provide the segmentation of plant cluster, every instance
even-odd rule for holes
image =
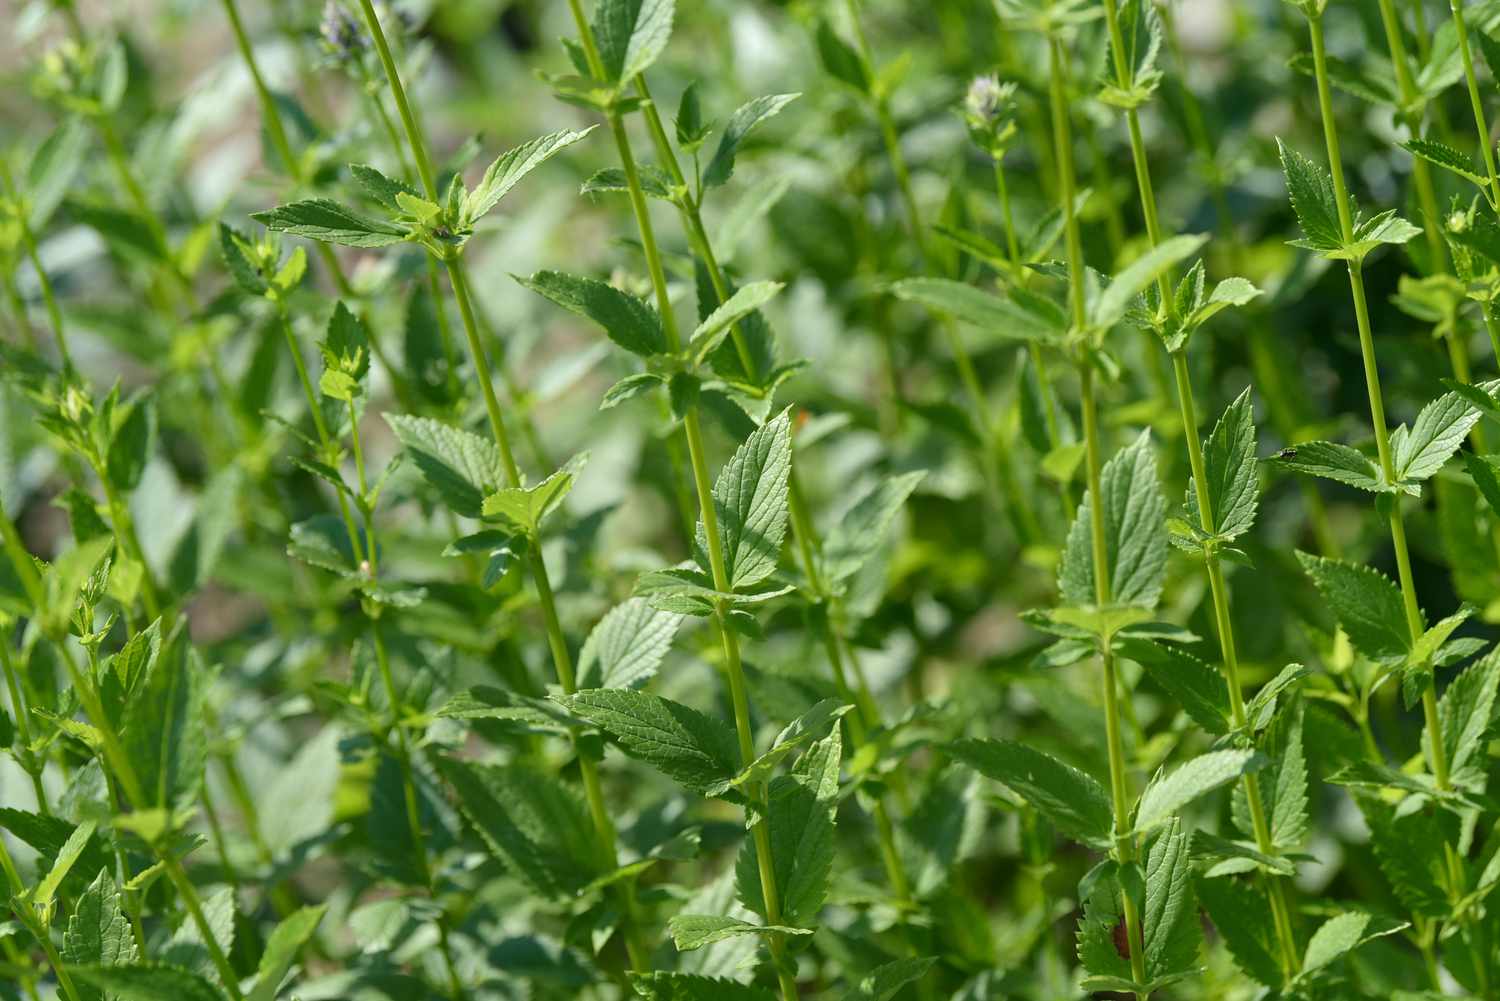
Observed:
[[[138,21],[81,0],[30,0],[14,21],[0,141],[0,259],[9,328],[0,345],[0,999],[99,1001],[638,999],[665,1001],[1468,998],[1500,997],[1500,729],[1500,451],[1500,214],[1500,168],[1488,114],[1500,100],[1500,3],[1422,0],[856,0],[762,4],[628,0],[144,4]]]

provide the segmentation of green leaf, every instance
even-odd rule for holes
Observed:
[[[1182,649],[1144,639],[1120,638],[1114,647],[1122,656],[1141,664],[1150,678],[1166,691],[1191,718],[1210,733],[1221,734],[1228,732],[1230,715],[1228,690],[1220,672]]]
[[[1163,273],[1197,252],[1208,241],[1206,234],[1172,236],[1138,257],[1113,277],[1094,302],[1091,309],[1090,324],[1095,328],[1108,328],[1123,318],[1134,300]]]
[[[73,829],[67,840],[59,850],[46,875],[31,892],[31,900],[37,907],[48,908],[71,869],[85,853],[97,827],[96,821],[86,820]]]
[[[1439,704],[1440,729],[1450,771],[1457,772],[1467,766],[1484,745],[1484,741],[1492,721],[1497,687],[1500,683],[1500,648],[1495,648],[1483,658],[1475,662],[1450,683]],[[1424,740],[1430,743],[1434,735],[1427,733]]]
[[[532,537],[538,537],[543,520],[558,508],[571,489],[575,478],[587,460],[587,454],[583,453],[572,458],[561,468],[533,487],[504,487],[485,497],[481,511],[484,517],[501,519]]]
[[[1384,483],[1380,470],[1371,459],[1349,446],[1327,441],[1313,441],[1287,447],[1269,460],[1295,471],[1330,479],[1374,493],[1388,492],[1391,488]]]
[[[1404,425],[1392,435],[1393,458],[1398,480],[1404,483],[1419,482],[1433,476],[1462,445],[1469,432],[1481,417],[1480,412],[1458,393],[1450,392],[1422,407],[1408,434]]]
[[[1135,822],[1136,830],[1143,832],[1163,823],[1188,804],[1204,795],[1264,766],[1268,762],[1265,757],[1250,749],[1226,749],[1203,754],[1191,759],[1171,772],[1154,779],[1142,795],[1137,810]]]
[[[768,785],[764,813],[750,821],[769,825],[770,855],[780,898],[782,922],[791,926],[818,928],[818,914],[828,894],[834,856],[835,823],[842,745],[838,730],[809,748],[790,773],[776,776]],[[759,874],[758,851],[754,838],[745,838],[737,862],[737,881],[744,905],[763,916],[765,911]]]
[[[1488,456],[1481,456],[1471,452],[1462,452],[1462,458],[1470,477],[1493,511],[1500,511],[1500,458]]]
[[[837,585],[853,576],[879,551],[891,523],[910,495],[926,475],[922,470],[883,479],[859,498],[834,526],[824,539],[821,556],[823,575],[830,585]]]
[[[39,610],[43,624],[50,635],[56,635],[66,630],[75,611],[79,596],[99,565],[112,551],[114,544],[113,536],[101,536],[79,544],[61,555],[48,567],[44,577],[45,593],[45,606]]]
[[[612,609],[592,630],[579,655],[577,673],[580,688],[618,689],[639,687],[654,675],[669,649],[683,619],[682,615],[655,609],[641,598],[632,598]]]
[[[33,233],[43,232],[48,222],[71,188],[88,150],[90,130],[81,116],[71,116],[62,121],[39,147],[28,164],[25,186],[29,225]]]
[[[402,205],[399,196],[404,195],[413,198],[419,197],[417,190],[407,182],[392,178],[369,164],[351,163],[348,168],[355,181],[364,192],[391,212],[402,211]]]
[[[217,971],[205,939],[205,930],[200,928],[198,922],[190,920],[182,923],[157,958],[170,965],[182,968],[208,978],[216,977]],[[234,888],[225,886],[202,898],[201,908],[207,933],[226,956],[232,954],[235,934],[236,905]]]
[[[1488,184],[1487,178],[1473,169],[1473,162],[1471,157],[1439,141],[1418,137],[1402,141],[1399,145],[1413,155],[1452,172],[1483,188]]]
[[[167,575],[173,592],[184,597],[210,580],[232,533],[238,525],[240,495],[245,483],[245,474],[238,466],[230,466],[220,470],[211,477],[198,497],[192,521],[173,548]]]
[[[1190,855],[1191,835],[1183,830],[1179,818],[1169,818],[1160,833],[1147,845],[1145,862],[1145,897],[1141,915],[1146,972],[1150,982],[1158,982],[1196,970],[1201,934],[1191,882],[1192,866]]]
[[[691,336],[689,348],[695,363],[700,364],[708,357],[730,332],[733,325],[748,315],[756,311],[784,288],[784,283],[769,281],[760,281],[743,286],[732,295],[699,324]]]
[[[583,690],[563,700],[564,707],[614,738],[626,753],[652,765],[685,787],[704,795],[715,795],[711,790],[725,790],[741,767],[737,737],[728,726],[689,707],[655,695],[628,690]]]
[[[438,772],[455,793],[461,811],[492,851],[504,862],[511,873],[544,898],[568,900],[601,872],[592,822],[580,796],[554,776],[529,763],[515,762],[505,765],[478,764],[449,757],[436,758]]]
[[[1236,963],[1244,973],[1265,986],[1276,988],[1283,983],[1278,954],[1270,907],[1265,897],[1247,883],[1231,877],[1198,880],[1196,884],[1197,895]]]
[[[774,995],[765,989],[740,983],[734,980],[680,973],[653,972],[644,974],[630,973],[630,982],[637,996],[648,1001],[774,1001]]]
[[[830,698],[820,701],[785,727],[779,734],[771,747],[742,769],[728,785],[732,788],[743,788],[751,784],[768,780],[778,764],[805,744],[820,738],[854,706],[841,704],[838,699]]]
[[[533,139],[500,155],[491,163],[474,189],[464,196],[460,215],[467,225],[471,225],[487,214],[524,176],[562,150],[588,136],[594,126],[579,131],[563,130]],[[667,30],[670,30],[671,0],[644,0],[653,7],[665,7],[667,11]]]
[[[256,266],[246,254],[246,248],[251,246],[249,239],[229,226],[221,222],[218,227],[220,252],[226,267],[235,282],[244,293],[255,296],[264,296],[270,287]]]
[[[595,172],[580,187],[580,194],[591,194],[611,192],[626,193],[630,191],[629,179],[621,167],[605,167]],[[650,164],[640,164],[638,168],[637,179],[645,195],[667,201],[672,201],[674,183],[669,175],[660,168]]]
[[[728,181],[733,172],[737,152],[746,135],[761,122],[777,113],[801,94],[790,94],[767,95],[751,100],[738,108],[727,122],[719,144],[713,157],[704,171],[702,184],[706,188],[722,185]]]
[[[1093,847],[1108,847],[1113,829],[1113,816],[1107,793],[1099,782],[1091,776],[1032,747],[1011,740],[966,738],[943,746],[945,751],[987,777],[1006,785],[1062,831]]]
[[[463,517],[476,518],[480,516],[485,497],[499,489],[505,478],[499,451],[491,440],[430,418],[387,414],[385,418],[423,477],[453,512]]]
[[[831,76],[862,94],[870,94],[871,82],[868,67],[857,51],[840,37],[825,18],[820,18],[815,35],[815,40],[820,62]]]
[[[980,330],[994,338],[1008,340],[1045,340],[1062,332],[1037,314],[1018,305],[1010,299],[965,283],[943,278],[919,277],[899,280],[891,285],[891,291],[896,297],[953,317]]]
[[[1106,547],[1111,579],[1109,593],[1112,604],[1152,608],[1159,597],[1165,572],[1167,551],[1166,505],[1160,486],[1148,430],[1104,465],[1101,476]],[[1069,532],[1060,566],[1059,585],[1065,603],[1076,606],[1093,606],[1096,602],[1090,510],[1094,498],[1086,492]]]
[[[932,958],[907,958],[883,964],[859,979],[852,988],[843,995],[843,1001],[890,1001],[904,986],[921,980],[937,961]]]
[[[1303,745],[1303,703],[1294,699],[1275,718],[1259,743],[1260,749],[1270,757],[1269,766],[1258,781],[1263,810],[1269,822],[1273,848],[1285,852],[1297,851],[1306,839],[1308,819],[1308,776]],[[1244,787],[1235,788],[1232,802],[1234,823],[1248,837],[1255,837],[1255,832]]]
[[[751,434],[718,473],[712,492],[728,579],[734,589],[748,588],[764,580],[775,571],[786,529],[788,483],[791,466],[790,411],[786,410]],[[700,519],[697,533],[699,550],[707,553],[706,535]],[[705,555],[699,563],[709,565]]]
[[[1447,886],[1450,873],[1446,856],[1454,835],[1451,815],[1441,811],[1425,810],[1403,813],[1375,796],[1357,796],[1356,800],[1371,832],[1371,844],[1378,864],[1399,901],[1411,914],[1434,918],[1445,917],[1451,912]]]
[[[219,988],[197,974],[174,966],[148,962],[123,965],[89,965],[69,966],[70,975],[104,991],[121,1001],[162,1001],[169,998],[173,1001],[223,1001],[224,997]]]
[[[652,390],[664,386],[668,383],[660,374],[646,372],[633,374],[618,381],[607,390],[599,405],[601,410],[609,409]]]
[[[87,891],[75,902],[64,933],[61,954],[69,967],[83,965],[115,966],[133,964],[138,958],[136,943],[128,920],[121,906],[119,892],[107,870],[101,869]],[[101,1001],[103,995],[91,985],[79,985],[80,1001]]]
[[[267,941],[258,966],[254,987],[246,996],[246,1001],[275,1001],[279,987],[303,946],[309,941],[320,923],[326,909],[325,905],[303,907],[289,915],[278,924]]]
[[[1370,658],[1384,661],[1401,660],[1406,657],[1412,643],[1406,622],[1405,608],[1399,588],[1385,576],[1372,568],[1297,552],[1298,559],[1356,648]]]
[[[528,278],[515,278],[519,283],[572,312],[591,320],[602,327],[611,340],[632,353],[647,358],[666,353],[668,344],[656,311],[637,297],[598,280],[552,271],[541,271]]]
[[[154,401],[149,395],[133,401],[125,406],[123,416],[116,412],[116,423],[106,457],[106,471],[110,481],[116,488],[127,493],[134,490],[139,484],[149,461],[156,434],[157,421]]]
[[[593,27],[600,57],[606,73],[606,82],[622,85],[627,84],[654,62],[664,49],[670,36],[674,12],[674,0],[600,0]]]
[[[1323,923],[1313,934],[1306,947],[1300,976],[1304,976],[1325,967],[1360,945],[1374,938],[1395,933],[1407,926],[1404,922],[1399,924],[1380,919],[1366,912],[1352,911],[1337,915]]]
[[[370,219],[328,199],[316,198],[292,203],[254,214],[252,218],[274,231],[286,232],[324,242],[367,248],[376,248],[402,242],[408,238],[407,231],[395,225]]]
[[[668,928],[678,952],[688,952],[724,940],[744,935],[792,934],[799,935],[811,934],[810,930],[792,927],[752,924],[730,916],[686,914],[673,916],[668,922]]]
[[[185,630],[180,630],[167,640],[123,714],[121,740],[141,785],[145,801],[131,805],[138,810],[154,807],[172,809],[195,796],[202,778],[208,743],[203,700],[207,670],[191,648]]]
[[[1343,245],[1342,229],[1337,210],[1332,178],[1329,172],[1294,150],[1290,149],[1278,138],[1277,142],[1290,199],[1310,249],[1326,252],[1340,250]]]
[[[1226,410],[1214,427],[1203,448],[1206,481],[1212,515],[1211,532],[1221,540],[1233,540],[1253,528],[1258,506],[1258,487],[1255,429],[1253,423],[1253,408],[1247,387]],[[1190,478],[1187,494],[1188,515],[1196,526],[1201,523],[1196,490]]]

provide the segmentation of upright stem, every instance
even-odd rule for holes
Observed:
[[[1350,260],[1348,266],[1373,427],[1381,471],[1387,482],[1395,482],[1395,476],[1360,260]],[[1353,214],[1341,161],[1340,145],[1334,120],[1323,30],[1320,18],[1310,17],[1308,21],[1322,122],[1342,236],[1347,243],[1353,239]],[[1400,503],[1393,498],[1390,504],[1389,523],[1409,634],[1413,643],[1421,636],[1424,626],[1416,595]],[[1430,764],[1439,789],[1450,788],[1446,753],[1439,735],[1436,693],[1430,677],[1422,695],[1424,716],[1434,737],[1427,749]]]
[[[15,201],[17,223],[23,244],[37,278],[53,333],[64,368],[71,371],[74,367],[62,315],[50,279],[41,259],[36,241],[30,225],[29,208],[19,187],[15,184],[5,157],[0,157],[0,193],[7,194]]]
[[[612,108],[605,114],[620,157],[669,352],[679,351],[681,341],[654,232],[630,142],[619,113]],[[727,571],[697,408],[690,406],[682,421],[715,589],[726,593],[732,590]],[[730,691],[742,761],[746,766],[756,758],[747,690],[737,635],[727,622],[728,608],[720,606],[714,616],[725,658],[725,671]],[[751,827],[756,853],[767,924],[781,925],[780,902],[771,849],[769,818],[763,816]],[[568,0],[590,71],[598,79],[606,78],[591,27],[578,0]],[[784,1001],[794,1001],[798,996],[796,978],[786,965],[784,936],[772,933],[767,938]],[[751,798],[764,803],[767,783],[761,781],[747,790]]]
[[[1498,212],[1500,210],[1500,174],[1497,170],[1496,157],[1480,93],[1469,41],[1466,20],[1463,10],[1463,0],[1449,0],[1469,96],[1473,112],[1481,152],[1489,181],[1491,198]]]
[[[1051,106],[1069,270],[1069,282],[1074,326],[1079,333],[1086,331],[1087,319],[1084,297],[1084,265],[1081,237],[1074,209],[1076,178],[1073,160],[1071,128],[1067,110],[1064,54],[1059,37],[1049,37]],[[1101,446],[1094,389],[1092,359],[1082,352],[1078,360],[1091,536],[1091,549],[1096,605],[1102,608],[1111,603],[1110,572],[1103,507]],[[1120,723],[1120,710],[1115,659],[1107,644],[1100,654],[1117,862],[1133,862],[1136,845],[1131,830],[1125,758]],[[1121,895],[1133,980],[1145,983],[1144,947],[1140,918],[1130,894]]]
[[[1401,25],[1392,0],[1378,0],[1382,22],[1395,71],[1399,94],[1404,108],[1403,118],[1413,138],[1420,138],[1421,114],[1418,103],[1420,98],[1412,75]],[[1435,273],[1446,270],[1447,258],[1444,242],[1439,227],[1440,215],[1430,166],[1423,158],[1413,156],[1413,176],[1423,217],[1423,228],[1430,256],[1430,270]]]

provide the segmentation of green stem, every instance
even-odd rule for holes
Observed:
[[[47,272],[43,265],[29,219],[29,208],[14,181],[5,158],[0,156],[0,191],[8,194],[15,202],[17,222],[22,242],[36,275],[64,369],[71,371],[74,367],[62,314]]]
[[[1396,482],[1360,260],[1350,260],[1348,266],[1372,421],[1381,470],[1386,482]],[[1342,236],[1346,243],[1353,240],[1353,215],[1341,160],[1340,146],[1332,111],[1332,102],[1321,18],[1308,18],[1322,123],[1329,160]],[[1414,644],[1425,630],[1416,595],[1400,503],[1393,499],[1390,505],[1389,524],[1410,638]],[[1424,714],[1433,737],[1427,749],[1430,764],[1439,789],[1446,790],[1449,786],[1448,766],[1438,724],[1436,696],[1433,681],[1429,678],[1422,695]]]
[[[4,674],[20,744],[24,751],[16,754],[17,761],[27,773],[31,782],[36,800],[38,812],[45,816],[52,816],[42,778],[45,768],[45,759],[39,759],[31,747],[31,733],[27,708],[23,699],[18,671],[10,651],[9,638],[0,631],[0,667]]]
[[[1489,181],[1490,196],[1495,209],[1500,212],[1500,174],[1497,170],[1496,157],[1480,93],[1469,41],[1466,20],[1463,10],[1463,0],[1449,0],[1457,38],[1481,153]]]
[[[41,946],[67,1001],[81,1001],[81,997],[52,941],[49,929],[43,926],[34,912],[22,900],[26,890],[4,841],[0,838],[0,868],[6,879],[13,912]]]
[[[1378,0],[1383,27],[1394,68],[1403,111],[1402,118],[1413,138],[1420,138],[1421,116],[1419,95],[1412,74],[1400,23],[1392,0]],[[1423,228],[1430,256],[1430,270],[1434,273],[1445,271],[1447,262],[1446,250],[1439,228],[1440,215],[1430,166],[1423,158],[1413,157],[1413,176],[1423,217]]]

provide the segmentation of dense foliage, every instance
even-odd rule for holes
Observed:
[[[1496,998],[1500,989],[1500,804],[1487,786],[1499,765],[1500,397],[1500,179],[1489,116],[1500,107],[1500,3],[1495,0],[793,0],[787,3],[537,0],[96,3],[16,0],[0,65],[0,258],[9,324],[0,347],[0,808],[0,998],[63,1001],[642,998],[651,1001]]]

